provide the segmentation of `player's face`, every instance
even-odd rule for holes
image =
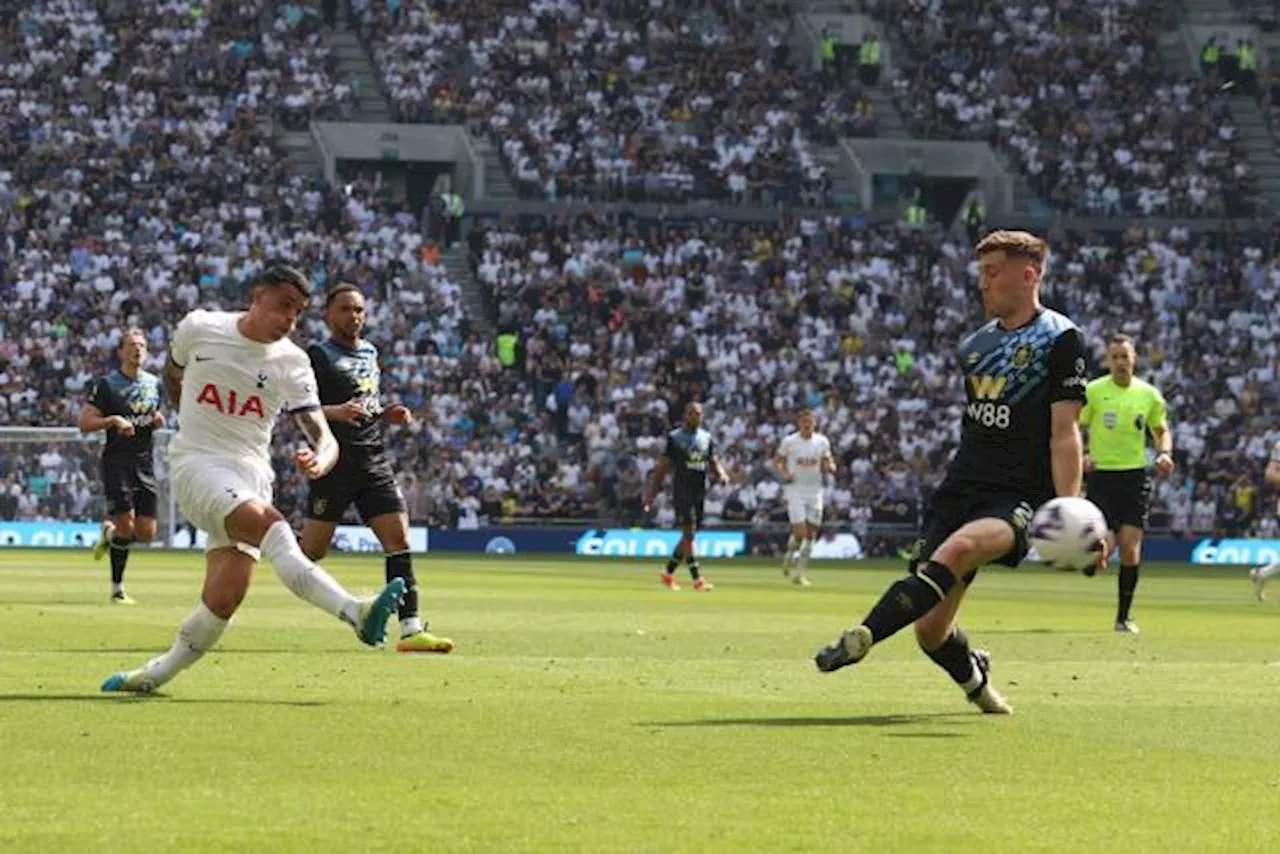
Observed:
[[[122,364],[131,369],[137,369],[145,360],[148,352],[145,339],[138,335],[132,335],[125,338],[119,350],[119,357]]]
[[[1003,318],[1014,314],[1024,307],[1028,296],[1034,292],[1035,269],[1026,259],[1008,255],[1004,250],[986,252],[979,259],[979,283],[985,312],[988,318]]]
[[[684,421],[685,426],[690,429],[695,429],[701,426],[703,418],[703,411],[701,405],[694,403],[687,405],[685,412]]]
[[[798,428],[801,433],[807,435],[813,433],[816,428],[816,417],[811,413],[806,412],[801,414],[798,418],[797,423]]]
[[[344,338],[353,340],[359,337],[365,324],[365,303],[363,295],[355,292],[343,292],[333,299],[327,312],[327,322],[334,333]]]
[[[1136,359],[1136,353],[1132,345],[1127,342],[1112,344],[1108,347],[1107,357],[1109,371],[1114,378],[1123,382],[1129,380],[1134,374]]]
[[[305,311],[310,299],[293,286],[275,286],[273,287],[259,287],[255,293],[252,310],[257,314],[262,331],[273,340],[280,340],[292,333],[298,320]]]

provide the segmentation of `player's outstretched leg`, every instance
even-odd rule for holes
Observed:
[[[793,566],[798,556],[799,543],[799,539],[793,528],[789,535],[783,560],[782,571],[785,577],[789,577]]]
[[[397,608],[405,592],[404,579],[392,579],[376,597],[362,600],[351,595],[331,576],[304,554],[291,527],[273,508],[268,508],[274,517],[261,541],[262,555],[271,561],[281,582],[298,597],[352,625],[361,641],[369,646],[379,646],[385,641],[387,621]],[[232,527],[229,518],[228,529]]]
[[[969,701],[988,714],[1012,714],[1012,708],[1007,701],[991,684],[989,675],[990,669],[990,655],[984,650],[971,650],[968,638],[958,625],[953,625],[941,642],[936,642],[936,635],[932,636],[917,623],[917,640],[927,656],[946,672],[965,694]],[[931,615],[920,622],[930,620]]]
[[[884,640],[927,614],[948,596],[960,579],[981,566],[1009,554],[1015,546],[1014,530],[1010,522],[999,518],[981,518],[964,524],[947,538],[933,553],[926,566],[893,583],[861,622],[843,633],[838,639],[820,649],[813,660],[821,672],[831,672],[856,663],[863,659],[874,644]]]
[[[95,561],[101,560],[106,555],[113,537],[115,528],[113,521],[109,518],[103,520],[100,530],[100,534],[98,540],[93,547],[92,556]]]
[[[1259,601],[1266,601],[1265,589],[1268,579],[1280,572],[1280,562],[1273,562],[1264,566],[1256,567],[1250,570],[1250,578],[1252,583],[1254,596]]]
[[[677,543],[672,556],[668,561],[661,577],[664,585],[671,590],[677,590],[681,589],[675,575],[681,561],[687,555],[692,559],[693,551],[692,539],[686,531]]]
[[[186,618],[180,626],[175,641],[168,651],[135,670],[115,673],[103,682],[102,691],[109,692],[151,693],[199,660],[219,640],[247,591],[256,561],[254,557],[234,547],[214,549],[208,554],[206,576],[200,604]]]

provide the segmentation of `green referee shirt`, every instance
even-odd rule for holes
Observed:
[[[1119,386],[1110,375],[1091,381],[1086,388],[1086,402],[1080,413],[1080,424],[1088,430],[1088,450],[1097,470],[1114,472],[1146,468],[1146,435],[1149,430],[1167,428],[1167,411],[1165,399],[1153,385],[1134,377],[1128,386]]]

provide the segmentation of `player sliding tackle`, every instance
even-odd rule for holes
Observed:
[[[374,599],[358,600],[304,555],[289,524],[272,504],[272,471],[269,452],[274,421],[280,412],[290,412],[311,446],[295,451],[295,464],[310,480],[320,478],[336,465],[340,451],[320,409],[314,373],[307,355],[287,338],[310,300],[310,282],[294,268],[279,266],[268,269],[253,283],[251,308],[244,313],[193,311],[180,322],[173,335],[163,381],[171,400],[178,400],[179,431],[170,444],[170,478],[183,517],[208,534],[205,580],[200,605],[185,619],[170,650],[137,669],[112,675],[102,685],[104,691],[152,692],[198,660],[218,641],[243,599],[261,554],[271,560],[281,581],[294,594],[352,625],[361,641],[374,647],[384,641],[387,621],[404,595],[404,581],[396,577]]]
[[[996,231],[977,244],[981,296],[989,322],[962,342],[958,354],[967,394],[960,445],[926,515],[919,558],[910,562],[908,575],[891,585],[862,621],[814,656],[818,668],[827,673],[861,661],[873,646],[913,623],[920,648],[960,686],[970,701],[987,713],[1011,714],[1012,708],[990,683],[990,657],[985,651],[972,649],[955,619],[963,598],[980,567],[994,562],[1015,568],[1028,552],[1026,529],[1036,507],[1054,496],[1078,496],[1081,492],[1083,451],[1078,421],[1087,382],[1082,333],[1069,319],[1040,305],[1039,290],[1049,250],[1044,241],[1026,232]]]
[[[775,457],[775,467],[786,485],[785,490],[791,532],[783,565],[784,575],[790,575],[793,566],[795,570],[793,580],[796,585],[810,586],[806,568],[824,516],[823,499],[823,474],[835,472],[835,466],[828,437],[816,431],[816,417],[812,410],[804,409],[798,414],[797,431],[784,438]]]

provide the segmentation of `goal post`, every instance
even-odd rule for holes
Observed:
[[[97,541],[105,509],[100,467],[104,438],[103,432],[85,434],[74,428],[0,426],[0,546],[88,546]],[[155,546],[175,546],[179,533],[179,518],[167,471],[168,444],[175,430],[162,429],[154,431],[154,459],[156,476],[158,529]]]

